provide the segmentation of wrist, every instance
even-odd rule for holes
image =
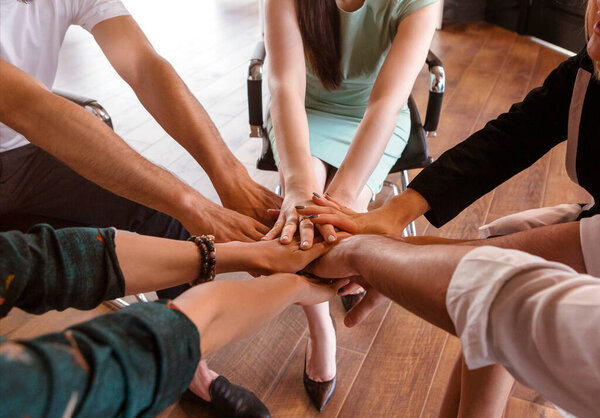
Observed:
[[[197,225],[199,219],[207,218],[211,218],[208,213],[212,207],[217,205],[209,201],[193,189],[190,188],[182,193],[178,194],[178,199],[175,200],[175,206],[173,213],[167,212],[170,215],[180,221],[189,232],[193,234],[200,231],[190,231],[189,229],[191,225],[199,226]],[[212,229],[201,232],[205,233],[211,233]],[[200,213],[204,216],[199,216]]]

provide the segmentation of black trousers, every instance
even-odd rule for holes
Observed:
[[[63,163],[36,146],[30,144],[16,149],[0,153],[0,231],[15,230],[25,231],[34,224],[47,223],[56,228],[71,227],[113,227],[146,235],[182,240],[187,239],[190,235],[180,222],[167,215],[119,196],[95,184],[79,175]],[[180,286],[159,292],[160,298],[172,298],[187,288]]]

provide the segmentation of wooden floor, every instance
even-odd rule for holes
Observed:
[[[258,140],[248,138],[245,84],[248,57],[259,34],[256,0],[173,0],[167,4],[157,0],[124,0],[155,46],[175,67],[193,92],[206,107],[229,146],[261,183],[273,187],[277,180],[275,174],[258,172],[254,167],[260,144]],[[321,415],[345,417],[431,417],[437,415],[449,373],[460,348],[458,341],[396,306],[381,306],[365,323],[351,330],[342,326],[343,309],[339,300],[332,302],[332,313],[338,323],[338,386],[330,404]],[[545,76],[566,57],[526,38],[485,23],[476,23],[464,26],[449,26],[436,34],[432,48],[443,60],[447,75],[447,91],[438,137],[430,139],[430,150],[434,158],[469,135],[541,83]],[[56,88],[97,98],[113,116],[116,131],[144,156],[168,168],[211,199],[219,200],[206,176],[191,157],[162,130],[139,104],[130,89],[118,78],[88,34],[74,27],[68,34],[62,51]],[[228,347],[210,358],[210,366],[233,381],[246,386],[264,400],[274,417],[301,417],[318,415],[309,403],[302,386],[302,367],[307,334],[306,322],[299,307],[291,307],[253,337]],[[477,226],[512,212],[547,205],[588,200],[586,194],[570,183],[563,169],[565,148],[563,143],[529,169],[480,199],[445,227],[436,230],[423,219],[418,220],[418,233],[458,238],[477,238]],[[69,311],[33,317],[16,310],[0,322],[0,334],[13,338],[29,337],[60,329],[108,311],[102,307],[90,312]],[[558,417],[558,413],[534,391],[518,386],[509,402],[505,415],[509,417]],[[205,408],[182,401],[162,413],[162,417],[213,416]],[[414,96],[423,113],[427,96],[428,75],[424,69],[417,81]],[[221,278],[248,278],[244,273]]]

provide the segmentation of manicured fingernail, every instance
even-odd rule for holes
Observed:
[[[337,293],[340,294],[342,294],[344,292],[344,288],[343,287],[339,289],[338,289]]]
[[[300,206],[295,206],[296,209],[305,209],[305,206],[302,206],[298,205]]]
[[[328,241],[331,242],[335,241],[336,239],[337,238],[333,235],[331,235],[328,237]]]
[[[313,192],[313,195],[319,198],[321,198],[321,196],[315,192]]]
[[[307,216],[308,219],[313,219],[318,217],[320,215],[316,214],[311,215]]]
[[[281,240],[287,240],[288,239],[287,235],[283,235],[282,237],[281,235]]]
[[[307,247],[309,245],[308,241],[304,241],[302,244],[303,247]]]
[[[333,196],[327,192],[326,194],[325,192],[326,196],[334,198],[333,197]]]

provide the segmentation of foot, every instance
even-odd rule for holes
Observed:
[[[365,290],[361,288],[358,292],[359,293],[354,293],[346,295],[341,295],[341,300],[346,312],[350,311],[351,309],[361,301],[366,294]]]
[[[308,340],[306,350],[306,373],[310,379],[316,382],[326,382],[332,380],[336,375],[336,336],[333,322],[328,322],[324,329],[316,330],[311,330]]]
[[[337,380],[335,362],[336,337],[334,324],[330,322],[327,326],[330,330],[325,329],[324,332],[318,333],[312,332],[313,336],[309,336],[307,343],[303,380],[305,389],[311,401],[318,411],[320,412],[325,408],[334,392]]]
[[[218,416],[223,416],[235,418],[270,418],[270,413],[264,404],[249,390],[241,386],[232,383],[222,376],[209,369],[205,361],[201,361],[197,368],[193,379],[190,385],[187,397],[195,397],[207,402],[207,405],[216,412]]]

